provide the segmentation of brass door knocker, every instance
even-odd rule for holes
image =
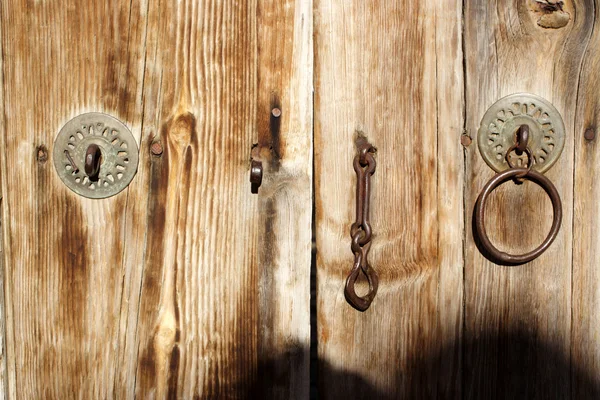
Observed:
[[[368,309],[378,290],[378,277],[376,273],[370,266],[367,259],[371,244],[372,231],[369,219],[370,193],[370,177],[375,173],[376,163],[374,158],[375,148],[363,137],[359,137],[357,143],[358,153],[353,160],[353,166],[357,176],[356,205],[356,219],[351,228],[351,247],[355,259],[353,267],[347,278],[344,292],[348,303],[361,312]],[[355,290],[355,284],[361,272],[366,276],[369,286],[369,292],[363,296],[358,296]]]
[[[484,116],[478,135],[478,143],[479,149],[486,163],[498,172],[484,187],[476,202],[474,215],[475,233],[480,242],[482,252],[494,262],[506,265],[519,265],[530,261],[541,255],[554,241],[559,231],[562,219],[562,206],[560,196],[556,188],[550,180],[542,174],[556,162],[564,146],[565,138],[565,128],[558,111],[547,101],[537,96],[529,94],[517,94],[505,97],[492,106]],[[544,241],[535,249],[522,255],[512,255],[498,250],[491,242],[487,234],[484,219],[487,199],[494,189],[510,180],[520,183],[527,180],[537,183],[549,195],[553,208],[553,221],[550,231]]]

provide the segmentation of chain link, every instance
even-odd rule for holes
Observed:
[[[353,268],[347,278],[345,288],[345,295],[348,302],[359,311],[364,311],[368,309],[377,292],[378,286],[378,276],[368,263],[368,255],[371,245],[372,231],[369,219],[370,195],[370,179],[376,168],[376,163],[373,155],[376,149],[363,138],[360,138],[358,144],[358,153],[355,157],[353,164],[357,177],[356,208],[356,219],[350,230],[352,242],[351,247],[355,257]],[[369,290],[367,294],[361,297],[356,294],[355,285],[361,271],[365,276],[369,284]]]

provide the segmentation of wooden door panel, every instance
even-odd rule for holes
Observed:
[[[461,4],[449,2],[410,4],[390,2],[375,5],[330,1],[317,2],[315,18],[316,43],[315,164],[318,257],[320,388],[328,398],[348,394],[395,396],[491,398],[592,398],[597,397],[597,344],[595,283],[593,183],[596,103],[593,93],[597,67],[594,52],[597,5],[590,1],[485,1],[473,0]],[[515,267],[498,266],[480,255],[472,232],[474,199],[494,173],[483,161],[477,147],[477,132],[483,114],[497,99],[516,92],[529,92],[546,98],[558,108],[567,127],[567,142],[560,160],[546,175],[555,183],[563,201],[563,223],[558,237],[549,250],[534,262]],[[356,131],[363,131],[378,148],[378,169],[374,177],[372,266],[381,273],[380,291],[370,310],[361,315],[344,303],[343,282],[352,262],[348,233],[354,210],[353,140]],[[541,189],[528,182],[520,186],[507,183],[494,193],[486,214],[489,235],[502,249],[516,254],[535,247],[544,239],[553,217],[550,203]],[[459,140],[464,146],[464,160],[458,145]]]
[[[462,148],[459,141],[463,126],[463,100],[460,3],[454,1],[378,2],[319,0],[315,8],[315,182],[317,256],[319,389],[324,398],[434,397],[460,391],[460,354],[459,349],[462,321],[462,244],[463,222],[462,199]],[[352,167],[358,131],[364,134],[377,149],[377,169],[372,179],[371,219],[374,237],[369,261],[380,277],[379,291],[370,309],[362,314],[350,307],[344,299],[344,282],[354,260],[350,247],[350,226],[354,218],[356,176]],[[438,354],[443,347],[448,357],[441,366]],[[443,386],[437,387],[439,373],[446,376]]]
[[[572,271],[573,161],[574,135],[580,134],[575,128],[578,90],[583,58],[589,38],[593,16],[590,12],[591,3],[583,1],[565,2],[564,11],[570,19],[566,26],[548,29],[540,18],[551,18],[551,12],[544,11],[541,2],[524,2],[504,1],[484,2],[473,0],[465,3],[466,107],[466,130],[475,139],[466,152],[466,203],[467,227],[472,225],[472,208],[481,189],[494,173],[483,161],[477,148],[476,134],[483,114],[499,98],[518,92],[529,92],[547,99],[559,110],[566,125],[567,139],[560,160],[545,174],[556,185],[563,202],[563,221],[558,237],[549,249],[537,259],[524,265],[512,267],[500,266],[485,259],[475,245],[471,228],[466,231],[465,274],[464,381],[466,398],[570,398],[570,381],[564,377],[570,375]],[[519,186],[509,182],[496,190],[487,208],[488,234],[498,246],[512,253],[523,253],[538,246],[549,231],[552,219],[552,208],[546,194],[531,181]]]
[[[3,3],[1,13],[3,84],[2,165],[7,391],[11,398],[81,398],[244,397],[253,392],[284,398],[308,394],[311,212],[289,213],[300,205],[312,203],[312,101],[312,7],[310,1],[164,2],[113,1],[68,5],[56,1]],[[138,173],[126,191],[106,200],[88,200],[69,191],[56,176],[51,157],[53,140],[60,127],[71,118],[86,111],[101,111],[119,118],[132,130],[141,149]],[[250,194],[249,161],[254,143],[265,166],[265,180],[257,196]],[[276,147],[269,123],[272,106],[265,93],[275,93],[280,110]],[[164,152],[159,156],[150,153],[150,145],[160,142]],[[271,63],[274,57],[286,63]]]
[[[134,266],[124,261],[127,238],[127,218],[128,192],[100,202],[74,195],[58,178],[51,159],[53,140],[59,129],[72,117],[88,111],[103,111],[124,120],[138,140],[141,133],[141,101],[143,70],[143,30],[145,22],[137,2],[100,3],[90,7],[69,7],[56,2],[2,2],[3,103],[4,107],[2,133],[5,149],[2,153],[3,213],[5,245],[6,350],[9,394],[11,398],[110,397],[115,389],[114,375],[118,368],[121,299],[125,296],[123,278]]]
[[[325,398],[599,398],[600,374],[596,194],[598,104],[597,95],[600,4],[594,0],[443,0],[367,2],[355,0],[84,1],[73,4],[51,0],[13,0],[0,3],[0,155],[1,219],[0,396],[7,398],[306,398],[316,393]],[[555,242],[539,259],[517,267],[500,266],[486,259],[477,248],[472,229],[474,200],[493,174],[477,149],[477,132],[483,114],[499,97],[525,91],[544,97],[555,105],[566,124],[567,142],[558,163],[546,173],[560,191],[564,222]],[[92,200],[74,194],[60,181],[52,163],[53,142],[60,128],[74,116],[93,111],[108,113],[126,123],[138,142],[140,159],[137,175],[126,190],[106,200]],[[379,291],[370,309],[361,313],[347,305],[342,288],[353,261],[349,231],[354,218],[356,176],[352,166],[357,136],[364,135],[377,147],[377,169],[372,179],[371,218],[374,235],[369,261],[380,277]],[[529,182],[504,185],[492,194],[486,216],[489,237],[503,250],[519,253],[537,246],[547,234],[553,216],[550,202],[540,188]],[[263,181],[256,194],[250,193],[250,159],[263,163]],[[310,330],[310,269],[317,270],[316,325]]]
[[[600,19],[600,3],[586,4],[585,30],[590,34],[580,69],[574,123],[574,176],[572,301],[571,360],[572,364],[571,375],[572,398],[600,398],[600,309],[598,305],[600,284],[599,265],[600,256],[598,252],[600,235],[599,228],[598,199],[599,189],[597,177],[599,173],[600,163],[598,156],[598,135],[600,103],[597,87],[600,76],[600,54],[597,49],[600,44],[600,35],[596,25]]]

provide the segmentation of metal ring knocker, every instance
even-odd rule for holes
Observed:
[[[347,300],[353,307],[360,311],[364,311],[368,309],[378,290],[378,277],[375,271],[371,268],[367,258],[371,245],[372,231],[369,219],[370,193],[370,177],[375,173],[376,163],[373,155],[375,148],[367,142],[366,138],[360,137],[357,142],[358,152],[354,159],[353,166],[357,176],[356,207],[356,220],[351,227],[351,247],[355,260],[351,271],[346,280],[344,293]],[[361,272],[365,275],[369,285],[369,292],[362,297],[357,295],[355,288],[356,282]]]
[[[532,169],[534,161],[531,150],[527,145],[529,138],[529,129],[528,125],[521,125],[518,130],[516,136],[516,142],[506,153],[506,161],[510,168],[498,173],[485,185],[477,200],[475,208],[475,222],[476,232],[482,247],[493,261],[507,265],[518,265],[531,261],[541,255],[551,244],[555,239],[559,231],[562,219],[562,205],[559,193],[551,181],[540,173]],[[527,253],[519,255],[512,255],[498,250],[490,241],[486,231],[484,219],[487,199],[494,189],[511,179],[518,183],[527,180],[537,183],[549,195],[553,208],[553,221],[550,231],[544,241],[535,249]],[[514,151],[518,155],[527,154],[527,163],[526,168],[514,167],[509,155]]]

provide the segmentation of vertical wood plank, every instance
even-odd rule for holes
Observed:
[[[4,182],[6,178],[6,159],[0,154],[0,278],[0,310],[1,314],[0,319],[0,352],[1,356],[0,363],[0,398],[7,399],[9,386],[8,382],[9,376],[7,366],[7,350],[6,346],[7,332],[7,325],[5,299],[5,266],[8,259],[8,249],[6,245],[5,238],[7,234],[5,221],[7,220],[6,207],[4,207],[4,199],[6,195]],[[4,88],[4,58],[2,34],[3,30],[2,8],[0,6],[0,148],[5,148]]]
[[[261,160],[264,168],[264,180],[259,192],[257,244],[259,275],[258,351],[259,365],[259,391],[264,398],[305,399],[309,397],[310,303],[310,278],[312,227],[312,205],[313,67],[313,0],[259,0],[257,4],[258,44],[258,59],[257,146],[253,150],[254,158]]]
[[[159,158],[146,155],[149,168],[147,194],[148,198],[147,231],[143,258],[144,266],[136,331],[137,352],[136,375],[136,398],[177,396],[189,398],[236,397],[249,390],[256,375],[257,338],[256,329],[257,296],[256,263],[253,251],[254,231],[257,220],[254,215],[256,204],[249,194],[248,161],[254,125],[256,88],[255,19],[255,3],[239,7],[231,1],[202,3],[184,1],[177,3],[154,3],[149,12],[146,80],[144,90],[144,116],[147,133],[163,144],[164,152]]]
[[[301,397],[308,389],[309,303],[311,171],[311,2],[289,1],[285,3],[220,1],[206,2],[185,1],[177,3],[153,3],[149,9],[144,92],[144,136],[147,147],[154,141],[161,142],[165,152],[158,158],[146,152],[141,156],[148,172],[133,190],[144,201],[130,205],[132,215],[140,214],[144,222],[131,224],[131,237],[144,244],[128,251],[125,256],[144,265],[139,290],[132,289],[128,312],[131,323],[125,327],[126,352],[137,359],[132,368],[129,356],[121,358],[129,374],[133,367],[136,397],[240,398],[267,393],[276,398]],[[253,143],[267,143],[271,105],[268,101],[274,92],[282,110],[277,141],[272,143],[274,158],[267,148],[257,156],[263,160],[265,178],[257,196],[250,194],[249,163]],[[132,394],[124,382],[123,391]]]
[[[546,174],[556,185],[563,202],[563,222],[558,238],[542,256],[530,263],[514,267],[496,265],[483,258],[474,244],[472,230],[468,228],[466,237],[465,294],[465,393],[467,398],[570,398],[570,380],[565,378],[570,374],[571,304],[573,164],[573,136],[577,94],[582,58],[588,42],[593,15],[590,1],[564,1],[564,11],[551,11],[553,2],[498,0],[487,2],[467,0],[465,4],[466,104],[466,126],[469,134],[475,139],[480,121],[486,110],[501,97],[518,92],[529,92],[545,98],[554,104],[564,119],[567,135],[566,145],[558,162]],[[495,191],[488,205],[486,225],[491,239],[499,248],[512,253],[523,253],[539,245],[547,234],[552,220],[552,209],[545,193],[533,183],[526,181],[523,185],[505,184]],[[475,140],[467,150],[466,197],[467,226],[471,228],[473,207],[479,192],[494,173],[482,160]]]
[[[591,399],[600,397],[600,320],[600,272],[598,268],[600,238],[598,204],[600,189],[597,181],[600,165],[598,153],[598,128],[600,124],[600,99],[598,95],[598,84],[600,77],[600,54],[597,50],[600,45],[600,36],[597,25],[600,20],[600,5],[597,1],[587,7],[586,31],[591,33],[581,70],[578,88],[574,135],[575,142],[573,248],[573,289],[571,353],[572,399]]]
[[[123,223],[128,199],[127,191],[110,199],[95,201],[77,196],[64,186],[54,170],[50,152],[55,135],[64,123],[76,115],[89,111],[102,111],[122,119],[139,138],[140,92],[144,60],[139,57],[144,41],[137,40],[138,28],[145,27],[144,19],[135,11],[141,5],[136,1],[83,2],[76,6],[50,1],[14,1],[2,3],[2,25],[4,114],[2,165],[5,242],[10,247],[5,257],[4,274],[6,287],[7,347],[10,397],[36,398],[113,397],[117,356],[119,310],[126,265],[122,264],[126,230]]]
[[[463,213],[462,208],[462,151],[460,140],[463,124],[461,7],[458,1],[378,2],[319,0],[315,8],[315,186],[317,238],[319,389],[324,398],[410,398],[460,395],[460,363]],[[371,220],[374,234],[370,260],[380,279],[379,291],[370,309],[363,313],[354,310],[345,301],[343,292],[344,282],[352,264],[349,231],[354,215],[356,177],[352,167],[357,132],[363,132],[377,148],[377,170],[372,180]]]
[[[464,151],[461,141],[465,120],[464,87],[465,79],[463,68],[463,16],[462,1],[444,0],[435,8],[436,64],[437,148],[437,186],[438,262],[439,270],[437,294],[438,341],[441,347],[439,355],[440,365],[438,380],[438,398],[462,398],[462,370],[463,366],[462,353],[463,340],[464,244],[465,221],[464,212]]]

